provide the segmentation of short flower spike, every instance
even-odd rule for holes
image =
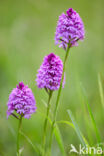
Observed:
[[[58,90],[60,86],[61,79],[63,70],[63,63],[61,59],[53,53],[50,54],[46,56],[45,57],[41,66],[40,65],[40,69],[38,71],[37,78],[36,80],[38,88],[45,88],[51,90]],[[64,83],[63,81],[63,85],[64,87]]]
[[[32,115],[36,110],[36,104],[34,96],[30,88],[29,89],[27,85],[23,85],[25,84],[22,82],[20,82],[18,86],[17,84],[17,87],[13,89],[9,97],[8,103],[7,104],[8,108],[7,113],[7,117],[9,117],[13,112],[14,114],[14,111],[18,112],[16,113],[21,115],[25,118],[29,118],[31,117],[31,113]]]
[[[55,38],[55,44],[59,44],[59,47],[61,47],[65,49],[67,48],[68,44],[70,44],[72,48],[72,46],[76,46],[78,45],[77,41],[78,43],[78,40],[83,40],[85,35],[84,26],[83,22],[79,15],[76,11],[71,8],[70,8],[66,11],[66,15],[65,13],[62,13],[59,17],[59,18],[56,29]]]

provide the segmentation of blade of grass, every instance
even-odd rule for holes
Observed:
[[[96,134],[96,137],[99,144],[101,141],[100,135],[98,130],[97,127],[93,114],[89,103],[88,99],[86,95],[86,92],[82,85],[81,84],[82,92],[83,90],[82,94],[83,93],[84,100],[85,98],[85,103],[87,107],[90,117],[92,121],[93,126]]]
[[[57,124],[55,126],[54,132],[56,140],[59,146],[60,150],[63,155],[64,156],[65,156],[65,151],[63,142],[60,131]],[[41,113],[41,110],[40,112],[38,108],[38,113],[45,118],[46,115],[43,113]],[[50,118],[48,116],[48,120],[51,125],[52,125],[52,122]]]
[[[29,138],[21,131],[20,132],[20,133],[27,141],[33,148],[38,154],[40,153],[38,147],[37,149],[37,145],[36,147]]]
[[[43,99],[41,100],[45,107],[47,108],[47,104]]]
[[[66,124],[73,128],[75,128],[73,124],[74,123],[68,122],[70,121],[61,120],[59,121],[57,121],[57,123],[61,123]]]
[[[57,123],[62,123],[68,125],[74,129],[75,131],[75,126],[73,125],[74,124],[68,121],[62,120],[61,121],[57,121]],[[89,147],[89,144],[85,137],[83,135],[81,131],[80,132],[82,137],[86,145]]]
[[[103,88],[101,80],[101,77],[99,73],[98,76],[98,81],[99,91],[101,102],[102,106],[104,107],[104,95]]]
[[[8,128],[13,136],[16,141],[16,133],[13,128],[9,122],[7,122]]]
[[[33,148],[39,155],[39,150],[32,142],[21,130],[20,133],[27,141]],[[8,129],[9,127],[10,131],[16,140],[16,136],[15,138],[16,134],[13,128],[9,123],[8,125]],[[22,152],[22,149],[20,149],[20,152]]]
[[[82,136],[79,128],[77,124],[71,111],[69,110],[67,110],[69,116],[73,124],[78,137],[79,137],[79,139],[84,147],[85,145],[86,147],[86,144]]]
[[[80,106],[82,111],[83,111],[84,117],[84,122],[87,124],[85,125],[86,127],[84,128],[89,129],[90,129],[89,121],[87,117],[88,116],[88,112],[85,106],[85,102],[83,101],[85,101],[83,95],[82,94],[82,90],[80,86],[80,83],[78,75],[76,75],[76,79],[77,77],[76,81],[77,85],[76,86],[78,96],[80,104],[82,105]],[[88,138],[90,145],[92,144],[93,146],[93,139],[91,134],[89,130],[87,132]]]
[[[54,130],[55,137],[60,148],[61,152],[63,155],[64,156],[66,155],[65,152],[63,143],[60,131],[58,125],[56,123],[56,126]]]

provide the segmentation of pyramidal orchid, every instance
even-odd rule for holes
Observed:
[[[44,124],[43,141],[42,143],[43,149],[45,148],[46,134],[47,124],[50,108],[51,104],[50,106],[50,102],[52,95],[53,91],[57,90],[59,89],[62,76],[63,70],[63,63],[61,59],[60,60],[59,56],[58,56],[53,53],[48,54],[50,55],[45,56],[43,62],[38,71],[37,78],[36,80],[38,88],[42,89],[43,88],[47,91],[49,95],[48,102],[47,111],[45,120]],[[65,79],[63,82],[63,86],[64,88]],[[44,155],[44,151],[43,151],[42,155]]]
[[[31,89],[27,87],[29,86],[23,84],[25,83],[21,82],[20,82],[18,86],[17,84],[17,87],[13,89],[9,97],[9,99],[7,105],[8,106],[7,113],[7,118],[11,115],[17,118],[18,119],[19,119],[18,133],[17,138],[17,156],[19,156],[19,144],[20,132],[22,121],[22,119],[23,117],[29,119],[31,116],[36,110],[36,104],[34,96]]]
[[[78,45],[78,41],[81,40],[83,40],[85,35],[84,25],[82,20],[77,12],[71,8],[70,8],[65,12],[67,13],[62,13],[59,17],[59,19],[57,23],[56,31],[55,36],[55,44],[59,44],[59,47],[61,47],[65,49],[66,49],[69,43],[70,43],[70,45],[71,47],[76,46]]]
[[[53,135],[54,129],[55,126],[57,113],[59,102],[62,89],[63,80],[64,78],[64,74],[66,66],[67,58],[68,60],[69,51],[71,47],[76,46],[78,45],[78,41],[81,40],[83,40],[85,36],[84,25],[82,20],[77,12],[71,8],[70,8],[65,12],[67,13],[62,13],[59,17],[59,19],[57,23],[56,31],[55,36],[55,42],[56,46],[58,43],[59,47],[60,47],[64,49],[65,51],[65,56],[63,65],[63,69],[62,78],[60,83],[60,87],[59,88],[57,97],[55,107],[53,118],[53,122],[52,122],[50,138],[49,145],[50,152],[51,152],[51,148]]]

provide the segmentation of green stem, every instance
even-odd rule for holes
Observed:
[[[44,152],[43,150],[42,154],[44,156],[45,148],[46,136],[46,132],[48,119],[50,108],[51,105],[50,102],[52,95],[53,91],[50,90],[49,93],[48,103],[47,108],[46,119],[45,117],[44,126],[43,137],[43,141],[42,144]]]
[[[63,65],[63,70],[62,77],[59,90],[58,89],[58,93],[55,107],[54,113],[54,117],[51,128],[51,131],[49,145],[49,151],[51,154],[51,148],[53,135],[54,129],[55,124],[56,120],[57,113],[59,101],[62,89],[62,88],[64,77],[65,70],[66,66],[66,62],[68,57],[70,46],[70,45],[69,43],[67,48],[65,57]]]
[[[22,122],[22,116],[20,116],[18,128],[17,141],[17,156],[20,156],[19,151],[19,147],[20,137],[20,133]]]

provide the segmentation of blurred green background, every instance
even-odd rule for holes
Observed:
[[[103,43],[104,23],[103,8],[104,4],[104,0],[0,0],[0,156],[15,156],[16,146],[16,135],[18,122],[15,118],[11,117],[7,120],[6,115],[8,97],[12,89],[15,88],[19,81],[22,81],[30,87],[34,93],[37,105],[37,111],[30,120],[24,119],[23,122],[23,126],[22,128],[24,132],[32,141],[34,143],[40,144],[43,130],[43,123],[44,119],[38,111],[39,110],[44,113],[46,110],[42,100],[47,101],[47,95],[45,91],[38,89],[35,82],[37,71],[41,64],[44,56],[52,52],[60,56],[63,61],[65,52],[61,49],[54,45],[54,36],[58,17],[61,13],[66,11],[67,9],[71,7],[79,13],[83,20],[85,26],[86,36],[84,42],[80,42],[78,47],[73,47],[70,52],[70,56],[67,63],[66,76],[66,83],[65,87],[62,92],[58,113],[57,120],[66,120],[71,121],[67,113],[67,109],[71,110],[83,134],[92,146],[97,143],[97,142],[93,127],[86,107],[80,92],[80,84],[81,82],[86,90],[90,105],[96,121],[103,142],[104,136],[104,109],[102,105],[99,93],[98,80],[98,73],[102,74],[102,82],[104,77],[104,60]],[[62,136],[66,153],[72,143],[77,147],[80,142],[74,130],[70,127],[61,123],[59,126]],[[21,146],[24,146],[23,156],[32,156],[36,155],[33,149],[26,140],[22,136],[21,141]],[[60,156],[62,155],[54,137],[52,156]],[[56,98],[58,92],[55,92],[52,101],[52,111],[53,111]],[[50,129],[49,125],[47,135],[49,135]]]

